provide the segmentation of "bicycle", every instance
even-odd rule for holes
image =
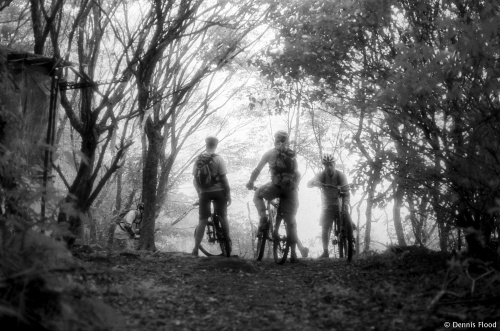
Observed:
[[[339,258],[344,258],[344,252],[347,256],[347,260],[351,262],[352,258],[354,249],[354,242],[353,229],[351,220],[349,216],[348,207],[345,201],[345,194],[341,189],[345,187],[349,185],[349,184],[338,186],[327,184],[323,184],[323,186],[328,187],[333,187],[338,189],[340,204],[340,208],[339,213],[338,222],[335,222],[335,237],[338,237],[338,241],[336,238],[332,240],[332,245],[338,245],[339,253]]]
[[[278,264],[284,264],[286,261],[290,247],[290,243],[288,239],[286,222],[282,222],[283,219],[279,207],[279,199],[275,199],[267,202],[267,206],[268,226],[264,229],[257,232],[257,256],[256,260],[258,261],[262,260],[265,251],[266,241],[273,242],[273,253],[274,261]]]
[[[200,251],[207,256],[221,256],[230,257],[231,249],[231,245],[230,238],[226,235],[227,233],[223,227],[221,217],[217,215],[213,206],[213,201],[211,202],[212,208],[212,212],[208,220],[206,227],[206,234],[203,238],[199,246]],[[198,225],[195,229],[194,233],[195,239],[198,227]],[[198,201],[195,205],[199,205]]]

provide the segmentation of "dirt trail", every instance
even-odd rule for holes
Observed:
[[[444,322],[489,321],[500,320],[500,307],[498,302],[459,304],[450,305],[446,295],[439,297],[441,288],[446,277],[447,260],[443,255],[435,253],[410,253],[399,256],[377,256],[364,259],[355,259],[351,263],[337,259],[320,260],[316,259],[300,259],[300,263],[277,265],[271,259],[260,262],[236,258],[202,257],[197,258],[183,253],[157,253],[149,253],[120,255],[110,259],[89,256],[84,259],[87,272],[93,275],[86,278],[86,286],[91,294],[118,310],[129,330],[411,330],[446,330]]]

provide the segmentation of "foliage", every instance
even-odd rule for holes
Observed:
[[[31,166],[15,151],[11,151],[7,146],[0,144],[1,213],[0,218],[0,308],[2,315],[2,321],[5,327],[19,327],[36,329],[45,328],[59,330],[50,317],[61,314],[62,308],[61,297],[65,292],[68,284],[57,277],[52,270],[66,268],[74,263],[71,254],[62,242],[55,240],[67,234],[67,229],[63,226],[58,225],[54,214],[43,220],[39,220],[39,210],[40,202],[43,197],[48,205],[56,201],[50,199],[52,192],[46,193],[37,181],[33,180],[39,172],[38,168]],[[10,111],[6,110],[2,115]]]
[[[393,1],[298,1],[284,2],[276,1],[273,22],[279,32],[277,41],[265,56],[272,59],[262,64],[263,72],[274,80],[281,76],[288,81],[310,80],[321,86],[328,95],[317,100],[340,99],[350,103],[359,114],[358,147],[366,159],[366,167],[359,167],[358,178],[371,177],[370,172],[381,171],[382,178],[398,178],[394,184],[403,187],[407,207],[412,197],[419,197],[428,189],[431,193],[430,202],[439,230],[441,249],[447,249],[448,234],[452,227],[473,227],[483,232],[487,243],[493,232],[492,217],[489,212],[499,194],[498,177],[500,169],[499,156],[498,105],[498,9],[492,1],[463,4],[452,1]],[[385,140],[391,144],[378,155],[366,153],[370,143],[379,144]],[[468,236],[468,244],[471,251],[482,254],[476,238]],[[361,138],[370,132],[369,123],[381,128],[380,132],[365,139]],[[407,174],[419,174],[415,178]]]

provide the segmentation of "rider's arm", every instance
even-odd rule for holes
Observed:
[[[295,179],[297,187],[299,185],[302,178],[301,174],[298,170],[298,163],[296,159],[294,159],[295,166],[294,164],[294,166],[296,170],[295,171]]]
[[[196,178],[193,178],[193,184],[198,195],[198,197],[200,193],[200,189],[196,180]]]
[[[308,180],[307,187],[311,188],[317,186],[315,187],[320,187],[321,185],[321,183],[318,177],[318,175],[317,174],[314,178],[309,181]]]
[[[192,171],[193,177],[193,184],[196,191],[199,197],[200,193],[200,188],[196,180],[196,163],[193,168],[193,173]]]
[[[268,150],[263,156],[255,169],[252,171],[248,185],[249,184],[253,184],[266,164],[267,162],[268,164],[269,156],[270,152]]]
[[[218,175],[220,182],[228,201],[227,202],[228,207],[231,203],[231,195],[229,183],[227,177],[227,169],[226,164],[223,158],[219,156],[215,156],[214,160],[217,165],[217,169]]]
[[[224,190],[224,192],[228,200],[228,205],[232,204],[231,203],[231,196],[229,183],[226,175],[224,174],[225,175],[220,175],[221,184]]]

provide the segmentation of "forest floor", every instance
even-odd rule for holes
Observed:
[[[299,263],[278,265],[270,258],[260,262],[234,257],[194,257],[186,253],[164,252],[130,252],[109,257],[93,253],[80,255],[85,277],[81,280],[87,294],[113,308],[108,311],[107,325],[99,324],[104,329],[153,330],[460,330],[489,326],[500,328],[500,277],[498,271],[483,263],[468,259],[454,259],[436,252],[417,250],[398,254],[386,253],[363,258],[357,257],[350,263],[341,259],[300,259]]]

